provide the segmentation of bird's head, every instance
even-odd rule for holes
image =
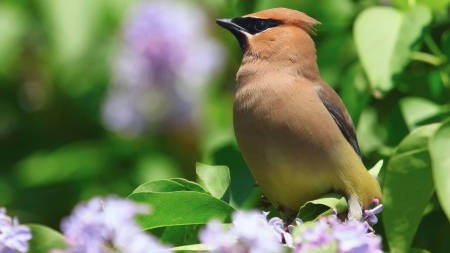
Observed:
[[[281,47],[289,47],[289,43],[293,43],[298,45],[303,38],[308,43],[314,45],[308,33],[314,33],[314,26],[321,23],[301,12],[285,8],[274,8],[236,18],[228,19],[217,19],[216,23],[230,31],[237,39],[244,54],[250,50],[260,54],[262,49],[271,50],[281,50]]]

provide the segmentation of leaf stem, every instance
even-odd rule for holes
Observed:
[[[412,52],[411,57],[412,60],[415,60],[425,62],[438,67],[439,66],[443,63],[442,62],[441,58],[431,54],[420,52]]]

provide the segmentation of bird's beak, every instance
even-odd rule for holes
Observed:
[[[240,45],[242,52],[245,52],[248,42],[246,29],[242,27],[233,22],[233,19],[217,19],[216,22],[217,24],[230,31],[237,39]]]
[[[245,31],[244,28],[243,28],[232,22],[232,19],[217,19],[216,22],[219,25],[228,30],[232,33],[235,34],[237,33],[241,33]]]

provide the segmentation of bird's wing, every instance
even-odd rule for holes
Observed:
[[[341,131],[347,140],[351,145],[361,160],[362,158],[361,152],[358,143],[356,133],[353,122],[345,106],[340,98],[334,90],[330,86],[325,83],[315,83],[315,89],[323,103],[326,108],[329,112]]]

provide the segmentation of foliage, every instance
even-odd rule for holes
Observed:
[[[380,160],[385,160],[378,177],[382,188],[384,209],[380,221],[374,228],[383,239],[383,250],[393,252],[448,252],[450,244],[445,238],[450,236],[449,164],[450,136],[450,0],[315,0],[293,1],[284,0],[218,1],[207,0],[173,1],[173,5],[192,4],[204,17],[202,26],[190,27],[192,33],[201,33],[203,41],[210,40],[219,48],[212,60],[202,55],[202,60],[185,66],[204,66],[199,63],[215,64],[213,70],[183,69],[200,85],[195,87],[184,81],[181,92],[176,94],[176,81],[171,82],[171,90],[156,90],[161,96],[148,96],[148,90],[138,90],[140,99],[126,99],[150,110],[150,116],[140,111],[142,130],[130,133],[110,126],[105,118],[105,104],[118,88],[117,78],[123,69],[117,64],[123,52],[131,44],[123,38],[135,3],[126,0],[68,1],[47,0],[27,1],[5,0],[0,3],[0,185],[0,206],[6,206],[10,214],[20,217],[21,222],[44,224],[30,226],[35,237],[30,243],[32,252],[39,252],[35,245],[36,237],[57,244],[62,242],[58,234],[60,220],[67,215],[75,204],[93,196],[114,194],[138,201],[151,202],[155,212],[138,220],[163,242],[188,251],[201,250],[196,236],[203,225],[215,216],[228,223],[232,210],[257,208],[261,195],[240,153],[232,132],[232,111],[234,80],[241,58],[240,48],[232,36],[214,25],[214,18],[239,16],[256,11],[281,6],[302,11],[322,22],[314,39],[317,49],[317,59],[322,78],[340,94],[355,124],[365,166],[371,168]],[[340,197],[329,196],[306,204],[299,213],[303,220],[312,220],[331,212],[330,206],[337,205],[339,210],[344,209]],[[193,117],[176,121],[179,112]],[[221,166],[198,165],[198,180],[195,168],[196,162]],[[178,22],[170,28],[181,28],[188,22]],[[119,105],[112,112],[122,116]],[[213,168],[222,172],[209,174]],[[48,249],[47,245],[41,245],[43,251]]]
[[[82,206],[78,206],[69,218],[65,218],[63,228],[68,244],[72,241],[81,242],[83,251],[97,249],[103,233],[112,234],[110,230],[128,234],[126,239],[133,239],[132,229],[126,227],[130,225],[128,219],[135,214],[139,214],[137,221],[140,227],[158,237],[162,243],[177,246],[171,249],[175,252],[197,252],[219,244],[229,249],[223,252],[235,252],[234,237],[242,238],[245,247],[253,248],[254,252],[280,252],[282,248],[280,242],[284,237],[289,247],[298,247],[299,252],[308,252],[309,247],[318,247],[317,243],[328,246],[324,252],[336,252],[336,240],[343,244],[347,243],[350,248],[354,247],[352,240],[359,240],[363,246],[378,248],[380,237],[367,237],[367,241],[361,241],[359,237],[367,235],[367,223],[353,222],[340,223],[337,219],[336,213],[346,211],[347,202],[341,194],[329,194],[315,201],[308,202],[300,211],[299,217],[303,217],[302,210],[310,216],[304,218],[308,225],[298,224],[295,233],[291,225],[292,235],[283,230],[283,222],[279,217],[272,218],[268,223],[266,219],[267,213],[263,214],[256,212],[235,212],[229,203],[220,200],[221,195],[213,196],[217,191],[229,187],[229,177],[222,177],[221,181],[211,185],[208,191],[195,183],[181,179],[166,179],[149,182],[138,187],[128,198],[144,205],[142,207],[123,200],[111,198],[101,201],[95,198]],[[51,249],[66,249],[62,235],[50,228],[39,225],[30,225],[33,237],[30,243],[30,251],[39,253],[47,252]],[[213,181],[228,173],[228,168],[223,166],[207,166],[203,164],[197,164],[197,174],[207,182]],[[310,245],[300,240],[297,246],[293,244],[292,234],[297,238],[308,238]],[[317,228],[328,239],[324,240],[320,237],[315,239],[310,235],[317,234]],[[225,226],[217,222],[225,223],[226,227],[235,226],[227,232],[223,229],[217,230],[217,226]],[[277,225],[284,236],[277,239],[278,235],[274,229]],[[139,210],[148,206],[153,210],[147,214]],[[353,230],[353,236],[344,236],[349,229]],[[336,211],[333,218],[323,216],[332,212]],[[326,224],[326,220],[330,222],[331,226],[335,231],[331,231]],[[315,229],[311,220],[319,220]],[[109,230],[103,230],[104,225],[112,226]],[[99,212],[100,202],[104,206],[102,212]],[[95,236],[91,243],[85,242]],[[60,252],[73,252],[69,249]],[[106,236],[108,240],[117,241]],[[201,239],[204,244],[198,244]],[[244,249],[238,252],[248,252]],[[134,244],[140,242],[130,242]]]

